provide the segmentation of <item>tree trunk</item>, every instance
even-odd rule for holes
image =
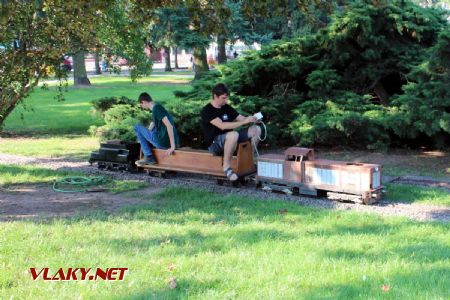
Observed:
[[[224,37],[220,35],[217,37],[218,51],[218,56],[217,61],[218,59],[218,64],[223,64],[227,62],[226,49],[225,50],[226,41],[225,37]]]
[[[34,79],[30,79],[26,84],[22,86],[20,92],[9,92],[0,89],[0,131],[5,120],[16,107],[20,102],[23,99],[36,87],[46,70],[46,66],[44,65],[37,75]]]
[[[175,69],[179,69],[178,60],[177,53],[178,55],[178,47],[174,47],[174,51],[175,65]]]
[[[74,78],[74,84],[75,86],[84,85],[91,85],[90,81],[87,76],[85,62],[85,58],[84,51],[78,51],[73,57]]]
[[[209,71],[209,67],[208,67],[206,51],[204,47],[195,47],[193,53],[194,59],[194,63],[195,75],[194,79],[198,79],[200,78],[202,73],[205,72]]]
[[[165,65],[165,70],[166,72],[170,72],[172,71],[170,57],[170,47],[164,47],[164,51]]]
[[[97,50],[95,52],[95,66],[96,74],[98,75],[102,74],[101,68],[100,65],[100,52],[101,51]]]
[[[389,95],[380,80],[378,80],[374,87],[374,90],[380,101],[383,106],[387,106],[389,101]]]

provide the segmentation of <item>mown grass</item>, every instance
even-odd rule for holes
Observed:
[[[180,188],[169,188],[155,198],[142,199],[143,205],[130,207],[115,215],[100,213],[76,218],[35,221],[4,222],[0,229],[2,271],[0,275],[0,298],[26,298],[45,299],[49,298],[120,299],[289,299],[445,299],[449,296],[450,259],[448,253],[450,245],[450,224],[418,223],[399,218],[387,218],[364,214],[314,209],[280,201],[260,201],[247,197],[218,195],[199,190]],[[123,267],[130,269],[123,281],[55,282],[33,281],[28,271],[30,267],[56,269],[74,267],[102,268]],[[173,290],[168,284],[173,278],[178,285]]]
[[[154,76],[141,79],[136,83],[131,82],[128,77],[111,77],[103,76],[92,78],[92,87],[78,87],[68,86],[68,92],[64,93],[65,101],[59,103],[55,98],[57,91],[55,87],[51,86],[46,90],[38,88],[24,101],[28,110],[21,106],[17,107],[13,112],[6,120],[4,126],[3,130],[25,135],[48,134],[56,135],[65,134],[85,134],[91,125],[101,125],[103,121],[99,117],[92,114],[90,101],[104,97],[117,96],[126,96],[135,100],[140,93],[145,91],[150,93],[155,100],[164,103],[176,99],[172,91],[179,90],[187,90],[189,79],[184,76],[182,77],[174,75],[172,76]]]
[[[57,170],[52,170],[31,165],[22,166],[18,165],[0,165],[0,185],[8,186],[10,185],[25,184],[48,183],[61,178],[74,175],[83,176],[84,174],[80,172]],[[383,199],[411,203],[427,204],[449,206],[450,208],[450,193],[446,190],[435,188],[431,188],[409,185],[387,184],[386,189],[387,193],[383,194]],[[118,180],[106,187],[112,192],[117,193],[142,188],[148,186],[140,181],[125,180],[124,182]]]
[[[64,136],[41,136],[34,138],[0,138],[0,152],[10,154],[27,156],[44,157],[55,158],[62,157],[73,160],[87,160],[91,152],[99,148],[99,138],[80,135],[66,135]]]
[[[32,165],[12,165],[0,164],[0,185],[6,186],[22,184],[31,184],[48,183],[66,176],[82,176],[85,174],[81,172],[61,170],[53,170]]]
[[[387,184],[386,189],[387,193],[383,197],[387,199],[410,203],[415,203],[426,204],[450,206],[450,192],[446,190],[437,188],[415,186],[411,185]]]
[[[60,180],[65,177],[76,176],[84,176],[88,178],[92,177],[81,172],[61,170],[53,170],[32,165],[4,165],[0,164],[0,187],[5,187],[7,188],[14,185],[29,184],[51,184],[56,180]],[[105,177],[104,183],[95,187],[101,187],[106,189],[110,192],[116,194],[141,189],[149,186],[146,182],[134,180],[114,180],[109,177]],[[75,190],[80,189],[80,186],[58,185],[58,187],[64,190]]]

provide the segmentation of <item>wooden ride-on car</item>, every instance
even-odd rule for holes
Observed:
[[[314,153],[313,149],[294,147],[287,149],[283,155],[271,154],[261,155],[258,159],[258,163],[257,184],[268,190],[277,190],[289,193],[296,193],[316,196],[320,194],[325,194],[329,199],[349,201],[367,204],[371,204],[377,202],[381,197],[382,184],[381,181],[381,165],[319,159],[315,159]]]
[[[223,169],[223,156],[215,156],[207,151],[188,148],[175,149],[175,153],[169,156],[165,155],[166,149],[153,149],[152,152],[158,164],[139,166],[148,172],[151,171],[158,172],[163,174],[167,171],[176,172],[183,172],[201,174],[212,176],[218,179],[222,180],[226,179]],[[231,164],[231,168],[241,179],[256,172],[253,160],[253,151],[250,141],[238,144],[237,155],[232,157]]]

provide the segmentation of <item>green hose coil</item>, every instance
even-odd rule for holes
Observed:
[[[55,192],[68,193],[83,192],[87,191],[90,187],[102,184],[106,182],[105,176],[84,177],[86,176],[68,176],[61,179],[55,180],[53,184],[53,189]]]

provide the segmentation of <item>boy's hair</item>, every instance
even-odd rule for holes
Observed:
[[[221,83],[217,84],[216,84],[212,90],[213,98],[215,94],[218,97],[225,94],[229,95],[229,91],[225,84]]]
[[[140,94],[138,98],[139,103],[146,102],[151,102],[153,101],[151,97],[148,93],[144,92]]]

